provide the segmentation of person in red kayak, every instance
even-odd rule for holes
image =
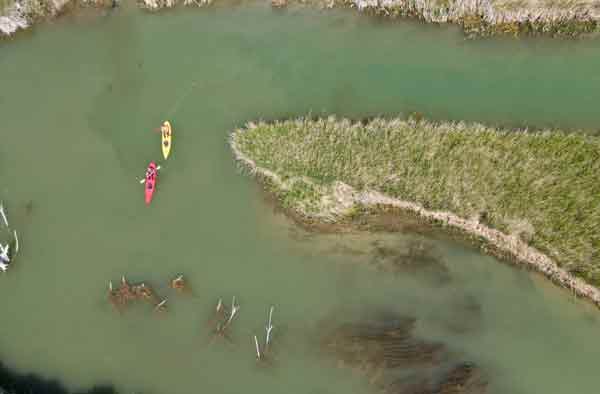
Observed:
[[[146,179],[150,178],[154,178],[156,175],[156,169],[154,168],[147,168],[146,173]]]

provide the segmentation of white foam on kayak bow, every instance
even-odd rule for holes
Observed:
[[[10,245],[8,244],[4,246],[3,247],[0,243],[0,262],[8,264],[9,262],[10,264],[9,250],[10,252]]]

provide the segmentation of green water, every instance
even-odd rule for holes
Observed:
[[[457,29],[408,23],[389,23],[344,12],[300,10],[273,11],[266,5],[230,5],[202,10],[181,10],[151,15],[129,8],[106,14],[84,11],[0,44],[0,196],[7,206],[11,225],[21,231],[22,252],[12,269],[0,279],[0,358],[13,368],[59,379],[73,389],[111,382],[122,392],[167,393],[365,393],[373,390],[360,375],[335,366],[335,361],[318,351],[318,323],[341,311],[351,320],[370,308],[385,308],[417,318],[417,332],[425,338],[442,341],[462,359],[474,360],[491,376],[491,393],[596,393],[599,319],[596,311],[536,277],[499,263],[459,244],[412,234],[307,235],[269,205],[254,182],[238,172],[227,145],[228,132],[247,121],[325,112],[356,117],[418,110],[433,118],[478,120],[496,124],[555,126],[595,130],[600,122],[600,41],[464,41]],[[378,244],[400,252],[416,241],[440,258],[449,271],[441,283],[434,273],[408,272],[392,275],[375,270]],[[169,312],[159,318],[148,305],[134,306],[120,317],[106,301],[106,284],[124,274],[132,281],[148,281],[168,300]],[[174,132],[173,154],[163,166],[155,199],[149,208],[143,204],[143,187],[138,182],[149,161],[160,157],[159,136],[153,131],[165,117],[172,120]],[[230,332],[233,344],[211,340],[209,321],[217,298],[228,300],[236,294],[242,309]],[[252,335],[264,336],[265,319],[269,305],[274,304],[276,362],[268,369],[255,365]],[[180,296],[167,289],[168,280],[181,271],[190,282],[194,295]],[[466,317],[460,304],[474,298],[482,313]]]

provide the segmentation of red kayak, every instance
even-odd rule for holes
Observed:
[[[150,162],[146,172],[145,183],[145,200],[146,204],[150,204],[154,193],[156,189],[157,175],[157,168],[155,162]]]

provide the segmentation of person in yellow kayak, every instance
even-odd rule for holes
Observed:
[[[155,132],[161,132],[161,146],[164,160],[166,160],[169,156],[172,144],[172,130],[171,125],[169,121],[164,121],[162,125],[158,128],[154,129]]]
[[[171,134],[170,127],[169,127],[167,122],[164,122],[162,126],[161,127],[161,131],[164,137],[166,138],[170,137]],[[165,139],[164,143],[162,143],[166,146],[168,146],[168,139]]]
[[[172,132],[171,125],[169,121],[164,121],[161,127],[162,141],[162,150],[163,156],[165,160],[168,158],[171,148],[172,142]]]

